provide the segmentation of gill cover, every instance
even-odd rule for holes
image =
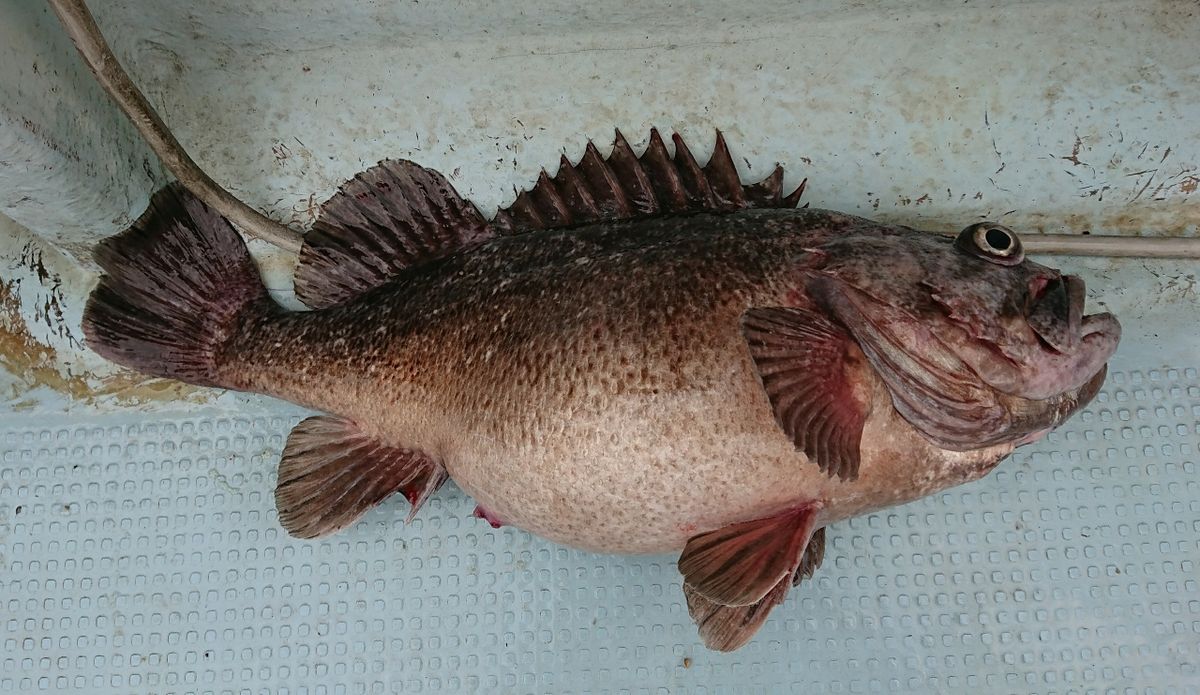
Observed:
[[[850,332],[888,389],[898,413],[933,442],[946,449],[965,451],[1012,439],[1011,420],[1006,408],[998,402],[996,393],[979,379],[971,369],[930,332],[927,326],[902,310],[874,299],[861,290],[827,276],[816,276],[807,283],[810,296]]]

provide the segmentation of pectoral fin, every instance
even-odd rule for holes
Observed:
[[[742,330],[778,423],[802,452],[823,470],[842,479],[856,479],[860,460],[860,441],[870,406],[855,395],[851,380],[855,352],[862,359],[849,333],[819,312],[794,308],[751,308],[742,317]]]
[[[353,422],[332,416],[316,416],[304,420],[294,428],[288,438],[280,465],[276,495],[276,503],[282,525],[291,535],[302,538],[314,538],[330,534],[350,525],[370,509],[394,493],[401,492],[412,505],[409,521],[421,506],[448,478],[445,468],[423,452],[390,446],[363,432]]]
[[[791,577],[783,577],[760,601],[744,606],[727,606],[713,601],[703,596],[686,582],[683,587],[689,613],[697,625],[701,639],[708,648],[726,652],[735,650],[746,644],[763,624],[772,609],[783,602],[790,588],[800,583],[802,579],[810,577],[820,564],[824,553],[824,528],[814,532],[799,564]]]

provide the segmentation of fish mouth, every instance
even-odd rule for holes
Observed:
[[[1084,320],[1083,311],[1086,298],[1086,287],[1083,280],[1074,275],[1064,275],[1052,278],[1038,277],[1031,282],[1030,293],[1033,305],[1026,318],[1030,326],[1049,350],[1059,353],[1071,353],[1077,348],[1083,336]]]
[[[1121,326],[1115,317],[1108,312],[1084,315],[1085,283],[1075,276],[1044,273],[1030,280],[1022,326],[1010,325],[1010,331],[994,340],[980,339],[973,334],[975,327],[966,323],[956,324],[968,338],[957,341],[955,350],[989,386],[1004,394],[1031,400],[1044,400],[1071,393],[1096,379],[1116,350],[1121,336]]]
[[[1038,277],[1031,283],[1030,294],[1034,304],[1025,319],[1047,349],[1055,353],[1066,354],[1074,353],[1093,335],[1104,337],[1114,333],[1119,336],[1119,325],[1111,314],[1106,312],[1087,315],[1083,313],[1086,301],[1086,285],[1082,279],[1073,275],[1062,275],[1054,278]]]
[[[1045,373],[1028,384],[1021,395],[1032,398],[1046,398],[1054,394],[1096,383],[1097,376],[1101,379],[1108,360],[1116,350],[1121,334],[1121,326],[1115,317],[1107,312],[1085,315],[1086,287],[1083,280],[1073,275],[1035,278],[1030,287],[1032,306],[1025,319],[1041,343],[1043,357],[1037,360],[1056,374],[1052,375]]]

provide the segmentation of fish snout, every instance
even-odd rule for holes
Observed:
[[[1039,347],[1023,354],[1023,374],[1016,388],[1004,390],[1014,395],[1037,400],[1045,399],[1091,384],[1098,387],[1099,381],[1094,381],[1117,348],[1121,334],[1121,325],[1111,313],[1084,315],[1085,285],[1077,276],[1048,274],[1032,280],[1030,287],[1030,307],[1024,319],[1037,338]]]
[[[1040,276],[1031,281],[1030,292],[1032,307],[1025,319],[1050,350],[1060,353],[1071,353],[1077,349],[1083,337],[1083,311],[1086,298],[1086,286],[1082,279],[1073,275],[1060,275],[1053,277]]]

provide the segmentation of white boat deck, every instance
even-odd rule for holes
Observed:
[[[1051,258],[1088,281],[1090,309],[1109,308],[1126,331],[1106,388],[1091,406],[1047,440],[1019,452],[985,479],[916,503],[830,527],[825,565],[780,606],[750,645],[729,655],[704,650],[688,617],[672,557],[607,557],[573,551],[471,518],[472,502],[448,484],[407,528],[403,500],[390,501],[338,536],[319,542],[292,541],[277,525],[273,504],[274,472],[285,435],[304,412],[269,399],[144,383],[114,370],[79,346],[78,316],[92,277],[87,248],[128,223],[163,179],[157,164],[95,87],[41,1],[14,0],[0,6],[0,693],[643,693],[1200,693],[1200,263]],[[300,227],[339,182],[384,157],[409,157],[446,172],[463,193],[493,210],[566,150],[576,158],[589,137],[606,144],[617,126],[636,144],[652,126],[683,131],[703,159],[715,127],[724,130],[747,179],[782,161],[792,183],[808,176],[810,204],[944,231],[992,217],[1022,232],[1194,235],[1200,214],[1200,69],[1195,49],[1200,13],[1194,2],[890,2],[702,0],[665,7],[618,0],[516,2],[368,3],[115,0],[91,4],[117,53],[200,164],[253,205]],[[275,295],[289,300],[292,259],[254,245]]]

